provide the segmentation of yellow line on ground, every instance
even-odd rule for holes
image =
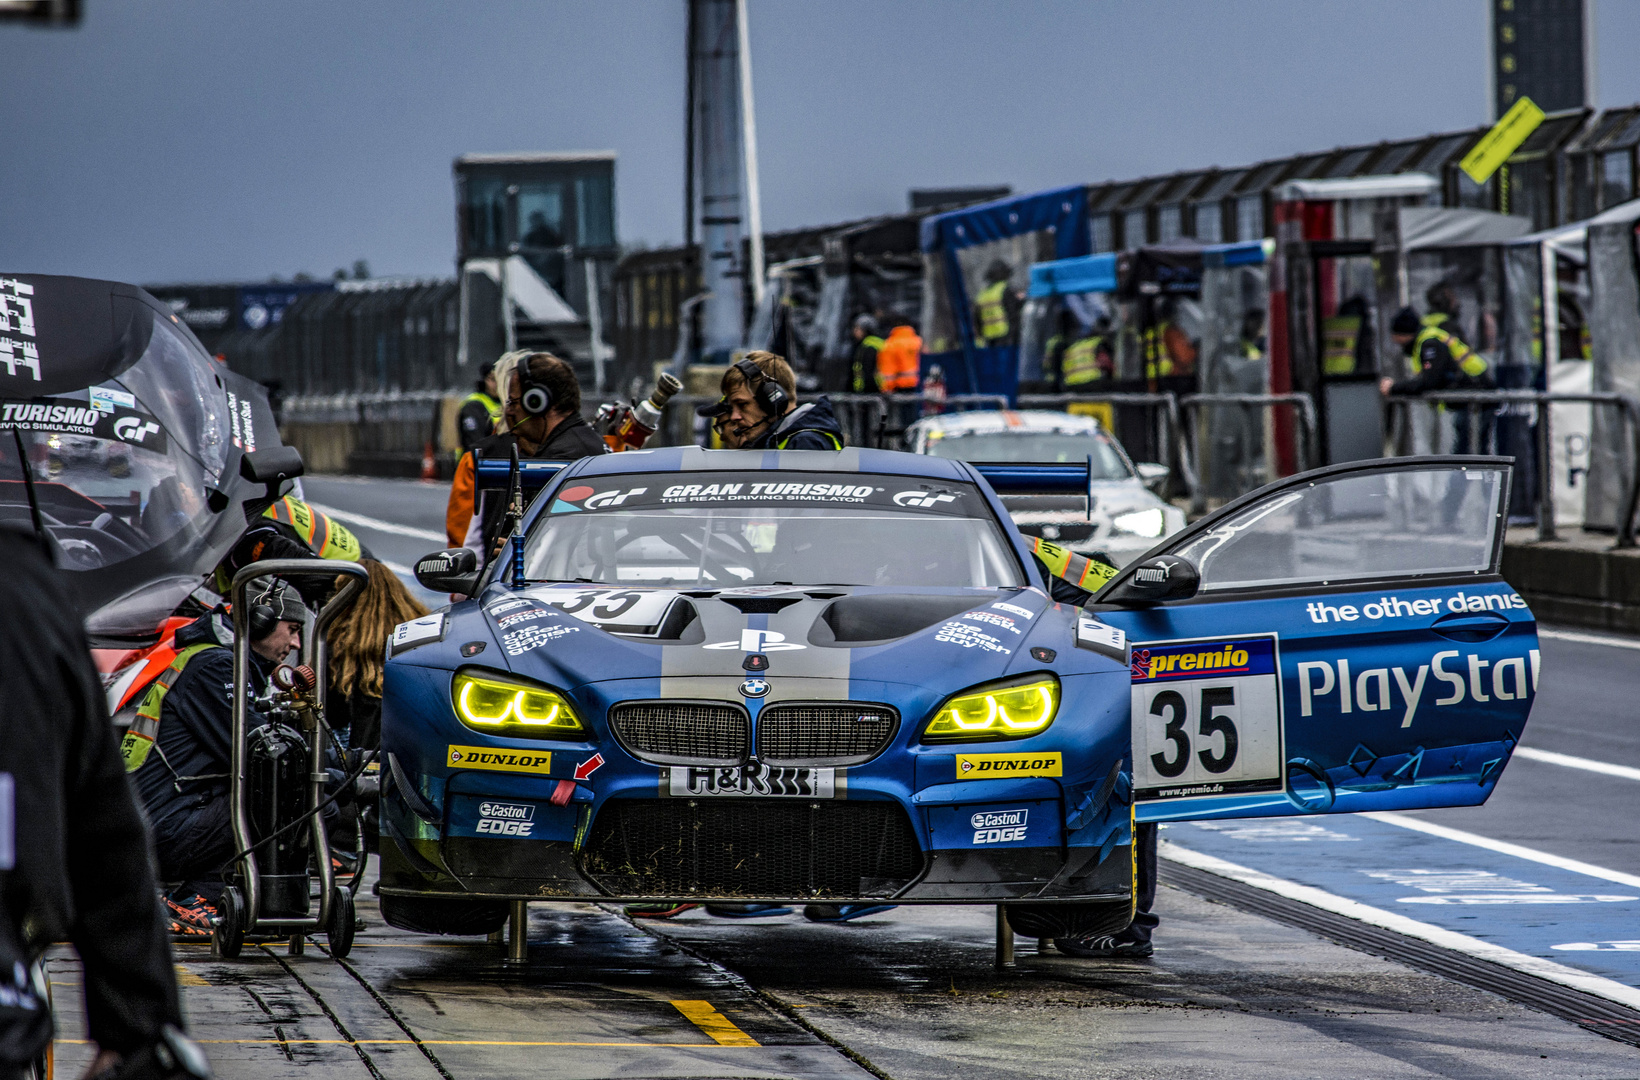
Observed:
[[[179,964],[175,966],[178,984],[182,986],[209,986],[208,981],[183,965]]]
[[[710,1002],[699,1000],[675,1000],[670,1003],[718,1044],[728,1046],[756,1046],[760,1045],[715,1008]]]
[[[700,1043],[662,1042],[565,1041],[440,1040],[425,1039],[419,1041],[423,1045],[458,1046],[577,1047],[644,1048],[656,1047],[669,1048],[700,1048]],[[360,1039],[352,1041],[340,1039],[291,1039],[243,1038],[239,1039],[200,1039],[196,1041],[204,1045],[247,1044],[296,1045],[413,1045],[415,1041],[407,1039]],[[57,1043],[85,1044],[86,1040],[57,1039]],[[727,1043],[723,1045],[738,1045],[759,1046],[754,1040],[743,1043]]]

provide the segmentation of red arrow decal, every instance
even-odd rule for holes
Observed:
[[[574,778],[578,781],[587,779],[605,763],[601,754],[595,754],[594,756],[578,765],[574,771]]]

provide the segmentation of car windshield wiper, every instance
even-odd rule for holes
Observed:
[[[34,528],[41,543],[50,549],[50,543],[44,523],[32,474],[32,470],[24,448],[19,429],[13,426],[12,432],[17,450],[20,469],[24,482],[26,495],[30,509]]]

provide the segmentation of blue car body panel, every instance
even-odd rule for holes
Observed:
[[[991,486],[965,462],[857,448],[836,453],[708,451],[687,447],[584,458],[546,476],[525,517],[525,534],[547,514],[579,512],[621,498],[630,475],[691,472],[842,473],[904,480],[909,486],[972,483],[1008,539],[1026,585],[1007,589],[775,586],[700,590],[559,583],[509,584],[511,552],[504,549],[475,598],[452,605],[390,654],[384,692],[383,895],[452,897],[678,899],[1130,902],[1132,820],[1397,808],[1482,802],[1495,783],[1535,692],[1535,635],[1530,615],[1496,580],[1475,582],[1463,594],[1491,600],[1506,632],[1461,646],[1410,617],[1364,637],[1355,622],[1316,621],[1306,603],[1452,605],[1458,590],[1441,587],[1254,600],[1200,599],[1141,610],[1098,608],[1098,619],[1125,632],[1134,650],[1093,643],[1077,629],[1084,610],[1052,599],[1049,586]],[[853,704],[892,712],[893,733],[870,759],[826,766],[659,759],[652,749],[631,749],[612,724],[611,709],[701,704],[742,708],[755,747],[778,710]],[[452,678],[461,669],[481,669],[551,687],[567,695],[588,731],[576,740],[502,738],[462,725],[452,705]],[[921,731],[947,697],[985,683],[1050,672],[1059,682],[1057,718],[1036,736],[1002,741],[924,744]],[[947,613],[892,639],[832,643],[822,625],[831,606],[888,597],[881,603],[943,606]],[[750,866],[781,859],[846,867],[843,876],[732,881],[730,872],[687,886],[655,869],[719,857],[708,849],[721,828]],[[689,633],[664,641],[619,631],[622,617],[679,601],[691,605]],[[1196,765],[1159,780],[1137,701],[1165,751],[1176,698]],[[1246,728],[1242,772],[1196,774],[1229,756],[1222,723],[1263,699],[1275,723]],[[1474,662],[1489,702],[1439,703]],[[655,821],[667,822],[666,843],[703,846],[655,855]],[[1490,679],[1502,669],[1507,705],[1501,717]],[[1236,679],[1241,705],[1223,703],[1224,678]],[[1208,737],[1195,714],[1208,690]],[[1181,659],[1214,652],[1218,669]],[[767,656],[768,670],[746,670],[749,655]],[[1410,713],[1403,685],[1418,687]],[[1163,752],[1164,771],[1182,755]]]

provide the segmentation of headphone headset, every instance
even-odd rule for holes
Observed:
[[[770,418],[780,417],[791,398],[781,385],[775,380],[771,378],[753,361],[745,359],[736,362],[734,366],[744,378],[753,395],[754,399]]]
[[[257,641],[265,637],[273,631],[280,620],[279,613],[272,605],[276,584],[276,578],[265,578],[261,594],[250,602],[247,623],[251,641]]]
[[[531,416],[543,416],[552,408],[553,394],[544,384],[535,381],[531,374],[529,361],[526,357],[516,368],[520,383],[521,392],[520,403],[525,413]]]

